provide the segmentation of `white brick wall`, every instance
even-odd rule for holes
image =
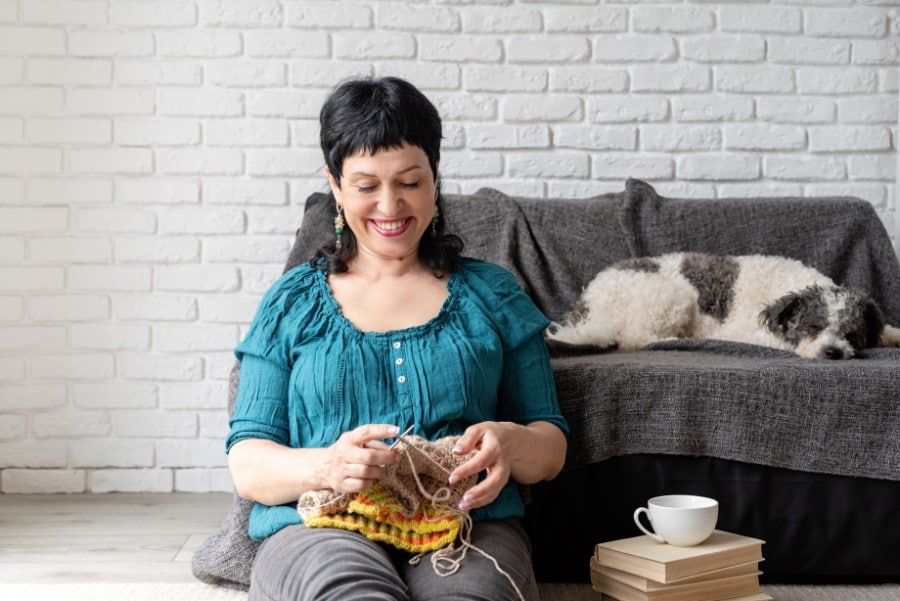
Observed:
[[[0,0],[0,492],[208,491],[230,489],[223,448],[227,378],[234,349],[267,285],[279,274],[308,193],[324,189],[316,119],[322,101],[334,83],[351,74],[395,74],[409,78],[428,92],[447,120],[443,167],[447,191],[472,191],[485,185],[532,196],[583,196],[621,189],[627,177],[646,178],[667,194],[690,196],[854,194],[873,202],[895,241],[900,239],[900,213],[897,209],[897,146],[900,3],[896,0],[763,1],[515,0],[317,1],[281,0]]]

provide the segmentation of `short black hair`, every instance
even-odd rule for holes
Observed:
[[[438,188],[436,203],[440,216],[435,227],[427,232],[420,241],[418,256],[423,264],[437,274],[447,274],[456,269],[464,242],[457,236],[446,232],[443,198],[440,193],[440,181],[437,173],[442,135],[442,122],[436,107],[413,84],[396,77],[350,79],[339,84],[327,98],[320,112],[320,143],[326,164],[332,176],[340,187],[343,164],[346,158],[360,152],[371,154],[384,150],[401,147],[405,144],[421,148],[428,160]],[[329,273],[341,273],[347,271],[347,262],[356,255],[356,240],[351,229],[345,227],[341,236],[341,249],[333,241],[319,249],[311,263]]]

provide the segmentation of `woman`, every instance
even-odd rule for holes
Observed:
[[[303,492],[327,489],[348,494],[362,492],[378,480],[384,468],[401,460],[387,442],[408,427],[427,440],[459,434],[453,453],[466,459],[448,478],[451,485],[477,473],[480,481],[466,491],[458,507],[473,518],[472,543],[494,558],[527,599],[538,599],[527,539],[518,522],[524,510],[517,486],[555,477],[565,461],[567,426],[559,410],[542,330],[549,324],[504,268],[460,256],[462,241],[444,231],[438,180],[442,123],[435,107],[412,85],[397,78],[351,80],[337,87],[323,105],[319,121],[327,177],[336,204],[335,241],[319,251],[315,259],[288,272],[268,290],[247,335],[235,351],[242,364],[240,390],[228,440],[229,466],[239,495],[257,502],[250,518],[250,535],[263,541],[252,572],[250,600],[367,599],[514,599],[516,590],[488,559],[472,552],[453,577],[438,577],[428,560],[410,566],[410,555],[343,529],[303,527],[295,505]]]

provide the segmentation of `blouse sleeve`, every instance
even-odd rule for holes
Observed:
[[[466,265],[473,276],[473,291],[481,298],[482,306],[490,315],[503,344],[504,353],[498,418],[525,424],[537,421],[546,421],[555,425],[568,435],[568,425],[559,408],[557,394],[548,350],[542,334],[549,322],[519,285],[514,275],[503,267],[479,261],[472,261]]]
[[[234,413],[229,423],[230,431],[226,441],[226,452],[238,441],[246,439],[265,439],[286,445],[290,443],[288,412],[288,396],[290,376],[293,363],[292,349],[305,316],[300,313],[310,304],[301,302],[304,297],[309,297],[314,275],[310,267],[303,265],[285,274],[264,295],[246,336],[234,351],[241,364],[239,385]]]

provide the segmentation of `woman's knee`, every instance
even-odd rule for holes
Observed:
[[[376,544],[355,533],[331,528],[315,529],[302,526],[289,526],[269,537],[260,548],[252,570],[249,601],[344,600],[364,599],[368,600],[403,601],[408,600],[407,589],[385,551]]]

